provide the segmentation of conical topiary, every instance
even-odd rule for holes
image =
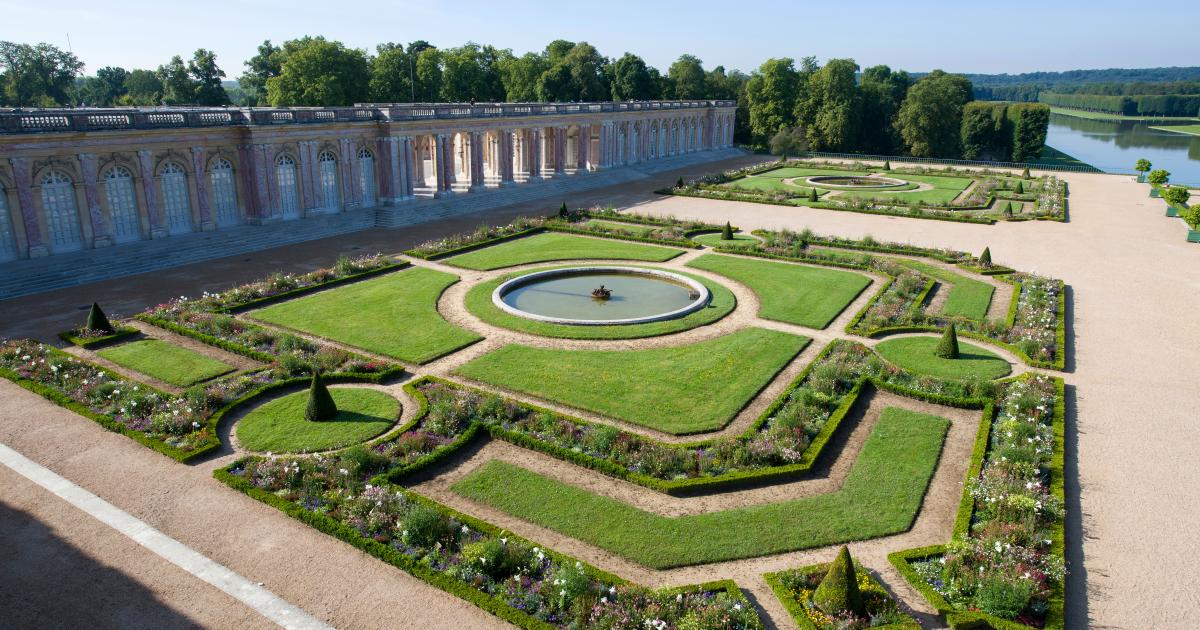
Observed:
[[[560,218],[565,219],[568,217],[569,213],[566,202],[565,201],[561,203],[558,213]]]
[[[335,402],[320,376],[318,372],[314,371],[310,387],[308,404],[305,413],[306,420],[316,422],[328,420],[337,416],[338,412]]]
[[[734,238],[733,231],[730,223],[727,221],[723,227],[721,233],[721,240],[733,240]]]
[[[1024,189],[1023,182],[1019,181],[1018,180],[1016,187],[1016,193],[1018,194],[1022,194],[1024,193]]]
[[[1028,179],[1031,177],[1030,172],[1028,167],[1026,167],[1023,171],[1022,176],[1024,179]]]
[[[810,188],[809,196],[809,200],[813,202],[818,201],[818,194],[815,188]]]
[[[886,161],[885,162],[884,167],[883,167],[885,171],[889,171],[893,168],[891,166],[890,161]]]
[[[87,316],[86,327],[89,330],[102,332],[110,334],[114,332],[112,325],[98,304],[94,301]]]
[[[980,265],[983,267],[990,267],[992,264],[992,260],[990,251],[990,247],[986,247],[983,251],[978,260]]]
[[[829,615],[836,615],[844,611],[859,615],[863,614],[862,598],[858,588],[856,572],[848,548],[843,546],[824,579],[820,583],[813,595],[813,603],[822,611]]]
[[[682,177],[678,177],[676,184],[676,188],[683,188],[684,186],[684,181]]]
[[[959,348],[955,326],[952,322],[945,329],[943,335],[935,353],[939,357],[946,359],[959,359]]]

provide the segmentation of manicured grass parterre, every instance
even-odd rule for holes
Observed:
[[[760,317],[820,329],[827,327],[872,282],[871,278],[852,272],[765,260],[706,254],[688,263],[688,266],[713,272],[745,284],[753,290],[761,301]]]
[[[678,256],[683,251],[678,249],[600,238],[594,238],[549,232],[503,242],[442,260],[446,264],[477,270],[491,270],[530,263],[582,259],[605,259],[662,262]]]
[[[837,197],[844,198],[856,197],[886,199],[900,203],[916,202],[925,204],[938,203],[947,203],[953,200],[971,185],[974,180],[970,178],[924,175],[916,175],[904,173],[894,175],[885,171],[885,175],[909,181],[929,184],[934,187],[930,190],[899,191],[877,190],[842,191],[838,193]]]
[[[782,502],[679,517],[664,517],[498,460],[486,463],[452,486],[456,493],[525,520],[588,543],[645,566],[660,569],[761,556],[899,533],[911,527],[933,474],[950,422],[942,418],[890,407],[883,412],[839,491]]]
[[[672,434],[687,434],[716,430],[728,423],[769,381],[811,341],[807,337],[750,327],[725,336],[683,346],[634,350],[571,350],[508,345],[470,361],[455,371],[462,376]]]
[[[1011,371],[1011,366],[1006,360],[983,348],[959,341],[960,355],[958,359],[946,359],[936,356],[935,351],[939,342],[939,337],[905,337],[883,341],[875,346],[875,350],[886,360],[904,369],[938,378],[961,379],[993,379],[1008,375]]]
[[[276,398],[251,411],[238,422],[236,430],[237,439],[245,449],[261,452],[285,453],[322,451],[357,444],[381,434],[396,423],[400,413],[400,402],[388,393],[360,387],[334,387],[329,390],[338,409],[337,417],[315,423],[304,418],[309,395],[307,390]]]
[[[436,304],[443,291],[459,279],[454,275],[424,268],[411,268],[281,303],[253,312],[254,318],[413,363],[425,363],[480,340],[478,335],[449,323],[436,311]]]
[[[478,284],[467,293],[464,302],[467,310],[489,324],[523,332],[550,337],[569,339],[631,339],[658,336],[678,332],[717,321],[733,310],[737,300],[729,290],[720,284],[692,274],[681,274],[703,283],[709,289],[711,297],[706,307],[681,318],[643,324],[582,326],[557,324],[538,321],[510,314],[495,306],[492,300],[492,293],[503,281],[529,272],[519,272]]]
[[[645,236],[654,231],[655,226],[630,223],[618,221],[609,221],[601,219],[591,219],[586,222],[587,227],[596,227],[611,230],[619,230],[633,233],[640,236]]]
[[[976,320],[985,320],[995,289],[991,284],[923,262],[905,259],[897,259],[900,263],[944,283],[952,285],[946,300],[942,307],[941,313],[948,317],[961,316]]]
[[[692,236],[692,240],[710,247],[739,247],[754,246],[762,241],[748,234],[737,232],[732,240],[723,240],[719,232],[715,232]]]
[[[105,348],[96,351],[98,355],[116,364],[173,385],[185,387],[229,373],[235,370],[234,366],[191,350],[157,339],[143,339]]]
[[[1193,124],[1191,125],[1152,126],[1151,128],[1157,130],[1188,135],[1200,136],[1200,124]]]

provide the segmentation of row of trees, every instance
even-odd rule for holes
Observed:
[[[961,128],[962,155],[966,160],[985,159],[1003,161],[1025,162],[1037,158],[1045,143],[1049,120],[1049,109],[1046,105],[1027,103],[1002,103],[983,101],[972,101],[963,108]]]
[[[1038,96],[1038,101],[1050,105],[1125,115],[1158,116],[1200,116],[1200,94],[1183,94],[1109,95],[1076,93],[1066,94],[1042,91]]]

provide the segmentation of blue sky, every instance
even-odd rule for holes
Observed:
[[[263,0],[253,2],[140,0],[105,3],[76,1],[0,0],[0,40],[51,43],[70,48],[93,70],[100,66],[155,67],[176,54],[187,56],[198,47],[212,48],[230,78],[235,78],[262,39],[280,41],[308,34],[321,35],[372,51],[378,42],[424,39],[440,47],[457,46],[469,40],[513,49],[517,54],[540,49],[553,38],[588,41],[610,58],[632,51],[663,70],[682,52],[699,56],[708,68],[718,65],[750,71],[768,57],[854,57],[863,67],[880,63],[918,72],[940,67],[949,71],[994,73],[1087,68],[1200,65],[1200,2],[1169,0],[1153,3],[1007,0],[1000,2],[861,1],[795,2],[568,0],[541,2],[523,0],[395,2]]]

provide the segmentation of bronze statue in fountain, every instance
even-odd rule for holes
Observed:
[[[612,291],[608,289],[602,284],[600,287],[593,290],[591,294],[592,298],[600,300],[609,300],[612,295]]]

